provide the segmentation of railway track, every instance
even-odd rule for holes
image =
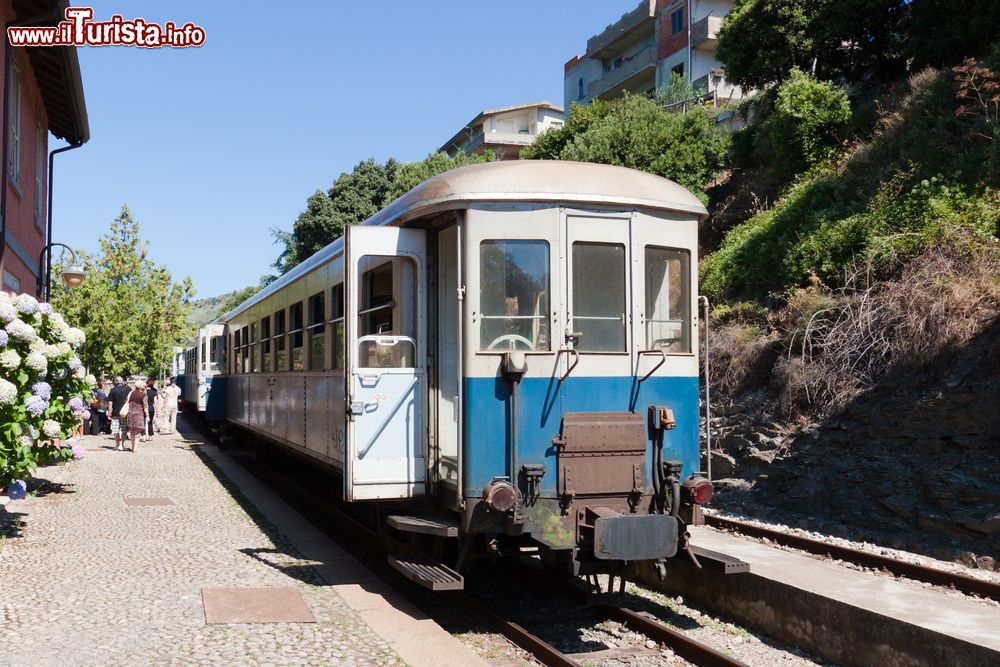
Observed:
[[[397,573],[385,564],[385,558],[373,559],[372,554],[378,552],[385,553],[384,537],[377,534],[329,499],[319,497],[298,479],[282,472],[275,466],[258,464],[250,455],[238,457],[239,462],[270,485],[281,489],[284,497],[295,505],[321,529],[341,541],[346,534],[358,555],[385,577],[393,577]],[[670,649],[679,657],[699,667],[740,667],[746,664],[728,656],[658,621],[650,615],[602,601],[592,605],[595,611]],[[448,596],[450,602],[481,621],[485,625],[528,653],[538,662],[549,667],[581,667],[581,654],[567,655],[523,626],[507,618],[463,591],[434,594]],[[580,600],[581,590],[567,583],[560,591],[571,599]],[[204,429],[203,434],[214,439],[216,435]]]
[[[836,559],[864,567],[883,570],[898,576],[936,585],[948,587],[967,594],[984,597],[1000,602],[1000,584],[958,573],[946,571],[922,564],[909,562],[883,555],[825,542],[730,518],[706,514],[705,519],[706,524],[715,528],[748,536],[765,539],[777,544]]]

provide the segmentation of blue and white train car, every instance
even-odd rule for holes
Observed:
[[[213,383],[222,370],[222,360],[225,352],[223,335],[225,327],[221,324],[211,323],[200,328],[197,337],[184,350],[182,366],[184,370],[176,376],[176,381],[181,391],[180,400],[183,408],[200,412],[206,419],[217,421],[225,418],[225,400],[223,394],[224,388],[220,387],[213,396]]]
[[[396,531],[454,541],[457,561],[433,564],[438,574],[429,578],[413,555],[393,558],[395,567],[432,588],[462,568],[469,554],[539,548],[549,560],[564,561],[575,572],[621,571],[621,563],[664,560],[687,548],[685,524],[699,519],[698,505],[711,497],[711,484],[700,475],[697,289],[697,230],[707,211],[694,195],[670,180],[619,167],[569,162],[516,161],[478,164],[446,172],[423,183],[219,319],[226,350],[224,370],[227,422],[263,443],[290,449],[331,469],[341,482],[345,501],[389,503],[388,524]]]

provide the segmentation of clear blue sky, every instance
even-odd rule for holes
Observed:
[[[562,104],[563,63],[584,50],[586,39],[638,4],[638,0],[559,0],[499,3],[470,1],[384,2],[309,1],[293,3],[121,0],[114,2],[100,0],[94,3],[96,21],[117,13],[156,22],[196,23],[206,29],[205,46],[180,50],[125,47],[79,48],[92,137],[87,146],[56,157],[54,240],[92,251],[124,202],[141,224],[155,261],[168,265],[175,278],[190,274],[200,297],[212,296],[258,282],[279,252],[267,230],[272,227],[289,229],[312,191],[327,188],[339,174],[366,158],[421,160],[484,108],[545,99]]]

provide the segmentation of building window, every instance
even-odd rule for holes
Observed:
[[[344,356],[345,352],[344,335],[344,289],[343,284],[332,287],[331,302],[331,330],[333,350],[332,355],[334,369],[340,370],[344,369]]]
[[[672,12],[670,16],[671,20],[671,35],[676,35],[684,30],[684,9],[680,8]]]
[[[21,68],[17,57],[12,60],[12,66],[8,115],[10,124],[9,131],[8,177],[16,186],[20,187],[20,143],[22,91],[22,81]]]
[[[36,139],[35,152],[36,162],[34,196],[34,219],[36,227],[41,230],[44,229],[44,200],[43,193],[45,181],[45,172],[46,134],[45,130],[40,119],[36,122]]]
[[[676,74],[681,77],[684,77],[684,63],[680,63],[671,68],[671,73]]]
[[[20,293],[21,291],[20,282],[18,278],[6,270],[3,270],[3,287],[7,290],[16,293]]]
[[[584,80],[581,76],[578,81],[578,95],[577,100],[583,100],[585,96],[584,93]]]
[[[480,349],[492,351],[515,350],[536,351],[549,350],[548,314],[549,310],[549,244],[540,240],[497,240],[482,242],[480,250],[481,281],[480,286],[480,306],[481,312]]]
[[[326,337],[325,332],[325,294],[321,292],[309,298],[309,309],[308,313],[309,321],[309,370],[323,370],[325,366]]]
[[[690,252],[683,250],[645,246],[645,319],[646,349],[660,349],[668,353],[691,353],[690,280]]]

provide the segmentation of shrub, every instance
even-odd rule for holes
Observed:
[[[850,104],[844,91],[828,82],[821,81],[794,68],[787,79],[776,89],[772,111],[763,121],[757,139],[758,152],[763,152],[760,160],[773,162],[779,174],[788,177],[811,168],[830,158],[844,139],[843,132],[851,120]]]
[[[88,375],[75,352],[84,341],[84,332],[69,326],[59,313],[53,312],[49,304],[39,304],[32,296],[23,294],[13,298],[0,291],[0,422],[0,486],[23,491],[23,484],[13,484],[30,475],[37,465],[74,458],[73,447],[57,445],[55,441],[68,437],[85,413],[95,379]]]

